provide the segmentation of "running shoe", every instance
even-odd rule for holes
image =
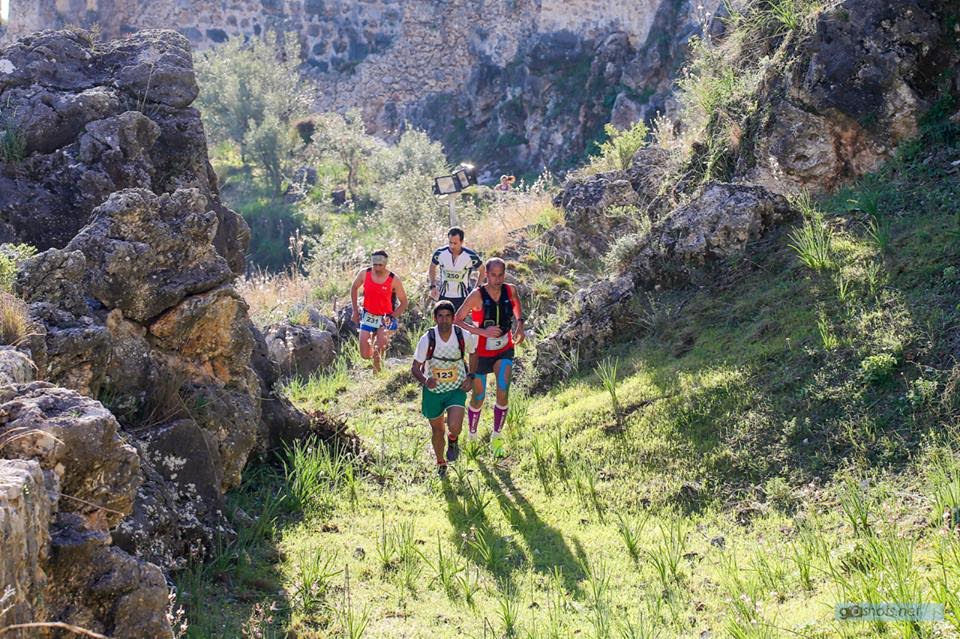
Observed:
[[[495,458],[501,458],[506,456],[503,439],[498,433],[494,433],[490,442],[491,450]]]
[[[447,473],[448,467],[446,463],[437,465],[437,474],[440,479],[444,479],[447,477]]]
[[[458,441],[449,441],[448,439],[448,444],[446,454],[446,458],[448,462],[452,463],[456,461],[459,457],[460,453],[459,445]]]

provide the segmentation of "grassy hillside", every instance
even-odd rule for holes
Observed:
[[[805,216],[685,288],[637,300],[635,319],[606,360],[541,397],[514,393],[508,427],[509,458],[495,464],[484,443],[467,451],[446,482],[435,478],[426,425],[406,359],[396,361],[378,378],[348,357],[329,375],[293,383],[286,388],[297,404],[340,414],[363,437],[370,459],[357,461],[316,446],[297,447],[282,462],[248,470],[245,488],[232,498],[241,538],[226,545],[215,562],[179,575],[180,600],[188,609],[190,637],[761,637],[960,637],[960,366],[960,135],[942,116],[956,109],[943,103],[931,118],[924,138],[907,147],[880,172],[822,202],[798,201]],[[836,603],[871,601],[945,603],[944,623],[871,623],[834,620]],[[480,432],[487,435],[491,418],[488,405]]]

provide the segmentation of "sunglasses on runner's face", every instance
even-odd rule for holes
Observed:
[[[371,260],[372,265],[386,265],[387,261],[387,258],[382,256],[373,256]]]

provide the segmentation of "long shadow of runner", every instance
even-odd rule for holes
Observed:
[[[514,529],[522,535],[527,546],[531,551],[534,570],[551,576],[555,567],[561,567],[565,589],[576,596],[581,595],[579,582],[585,577],[581,566],[586,563],[586,555],[579,541],[574,538],[575,554],[571,549],[560,531],[544,522],[530,503],[514,483],[509,473],[497,467],[493,472],[482,461],[478,460],[478,465],[486,483],[496,497],[502,511]]]
[[[497,533],[486,518],[485,507],[494,497],[484,494],[483,485],[479,480],[471,481],[469,472],[457,476],[457,483],[461,491],[454,490],[454,481],[443,481],[443,490],[447,503],[448,518],[455,530],[454,543],[462,548],[462,553],[478,566],[488,569],[494,576],[500,589],[509,592],[515,589],[513,574],[523,561],[523,551],[515,541]]]

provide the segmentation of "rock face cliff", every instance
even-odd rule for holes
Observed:
[[[243,219],[220,203],[198,111],[189,107],[197,93],[188,39],[172,31],[147,31],[107,44],[94,43],[84,31],[38,33],[0,49],[0,135],[6,144],[0,159],[0,241],[31,243],[44,251],[20,263],[14,290],[26,304],[27,325],[21,338],[0,349],[0,487],[0,531],[5,542],[0,574],[13,587],[1,606],[0,625],[30,621],[61,621],[116,637],[170,637],[164,573],[205,555],[216,539],[233,534],[222,512],[224,492],[239,484],[241,471],[255,445],[266,446],[277,427],[293,437],[311,421],[274,396],[263,419],[260,400],[277,376],[272,361],[252,363],[260,337],[248,319],[246,305],[232,284],[242,271],[249,234]],[[18,304],[4,293],[0,304]]]
[[[140,29],[174,27],[198,48],[212,47],[232,39],[260,38],[269,31],[296,34],[306,73],[318,84],[317,110],[362,109],[369,130],[389,138],[408,124],[426,129],[435,139],[441,139],[455,160],[470,159],[491,173],[565,168],[582,156],[610,120],[622,127],[667,108],[672,77],[685,56],[685,42],[712,20],[721,0],[499,0],[471,1],[395,0],[237,0],[233,2],[162,0],[146,3],[129,0],[87,0],[81,3],[52,0],[11,0],[10,21],[0,41],[43,29],[69,25],[96,26],[108,40]]]

